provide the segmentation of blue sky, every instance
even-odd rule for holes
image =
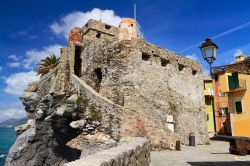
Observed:
[[[66,45],[66,37],[69,27],[76,25],[83,25],[88,18],[98,18],[100,15],[100,9],[104,10],[103,15],[103,20],[111,24],[116,25],[119,20],[124,17],[133,17],[133,4],[137,3],[137,19],[141,27],[145,40],[165,48],[196,59],[203,63],[205,71],[208,69],[206,63],[202,60],[198,46],[207,37],[213,37],[215,42],[219,47],[217,60],[213,65],[221,65],[234,62],[234,54],[241,54],[250,55],[250,2],[243,0],[212,0],[208,1],[192,0],[97,0],[28,0],[9,0],[1,3],[0,10],[0,94],[0,121],[12,117],[18,118],[25,115],[19,99],[20,94],[28,82],[38,79],[33,71],[37,62],[44,57],[52,53],[58,54],[59,48]]]

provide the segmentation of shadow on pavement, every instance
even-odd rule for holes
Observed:
[[[227,161],[229,162],[223,161],[219,161],[215,162],[186,162],[192,166],[250,166],[250,161]]]

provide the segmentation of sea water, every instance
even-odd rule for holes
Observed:
[[[14,130],[14,128],[0,128],[0,166],[4,166],[5,161],[9,150],[11,146],[12,146],[16,139],[16,134]]]

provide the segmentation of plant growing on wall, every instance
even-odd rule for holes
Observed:
[[[44,58],[46,59],[41,60],[41,62],[36,66],[38,66],[36,70],[38,76],[39,75],[44,76],[46,74],[51,70],[55,68],[59,63],[60,58],[59,58],[54,55],[49,55],[51,56]]]

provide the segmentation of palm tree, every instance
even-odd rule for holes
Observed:
[[[61,58],[59,58],[54,55],[49,55],[51,56],[44,58],[46,59],[41,60],[41,61],[37,66],[39,67],[36,69],[37,75],[45,76],[44,75],[46,74],[51,70],[55,68],[59,63],[59,59]]]

